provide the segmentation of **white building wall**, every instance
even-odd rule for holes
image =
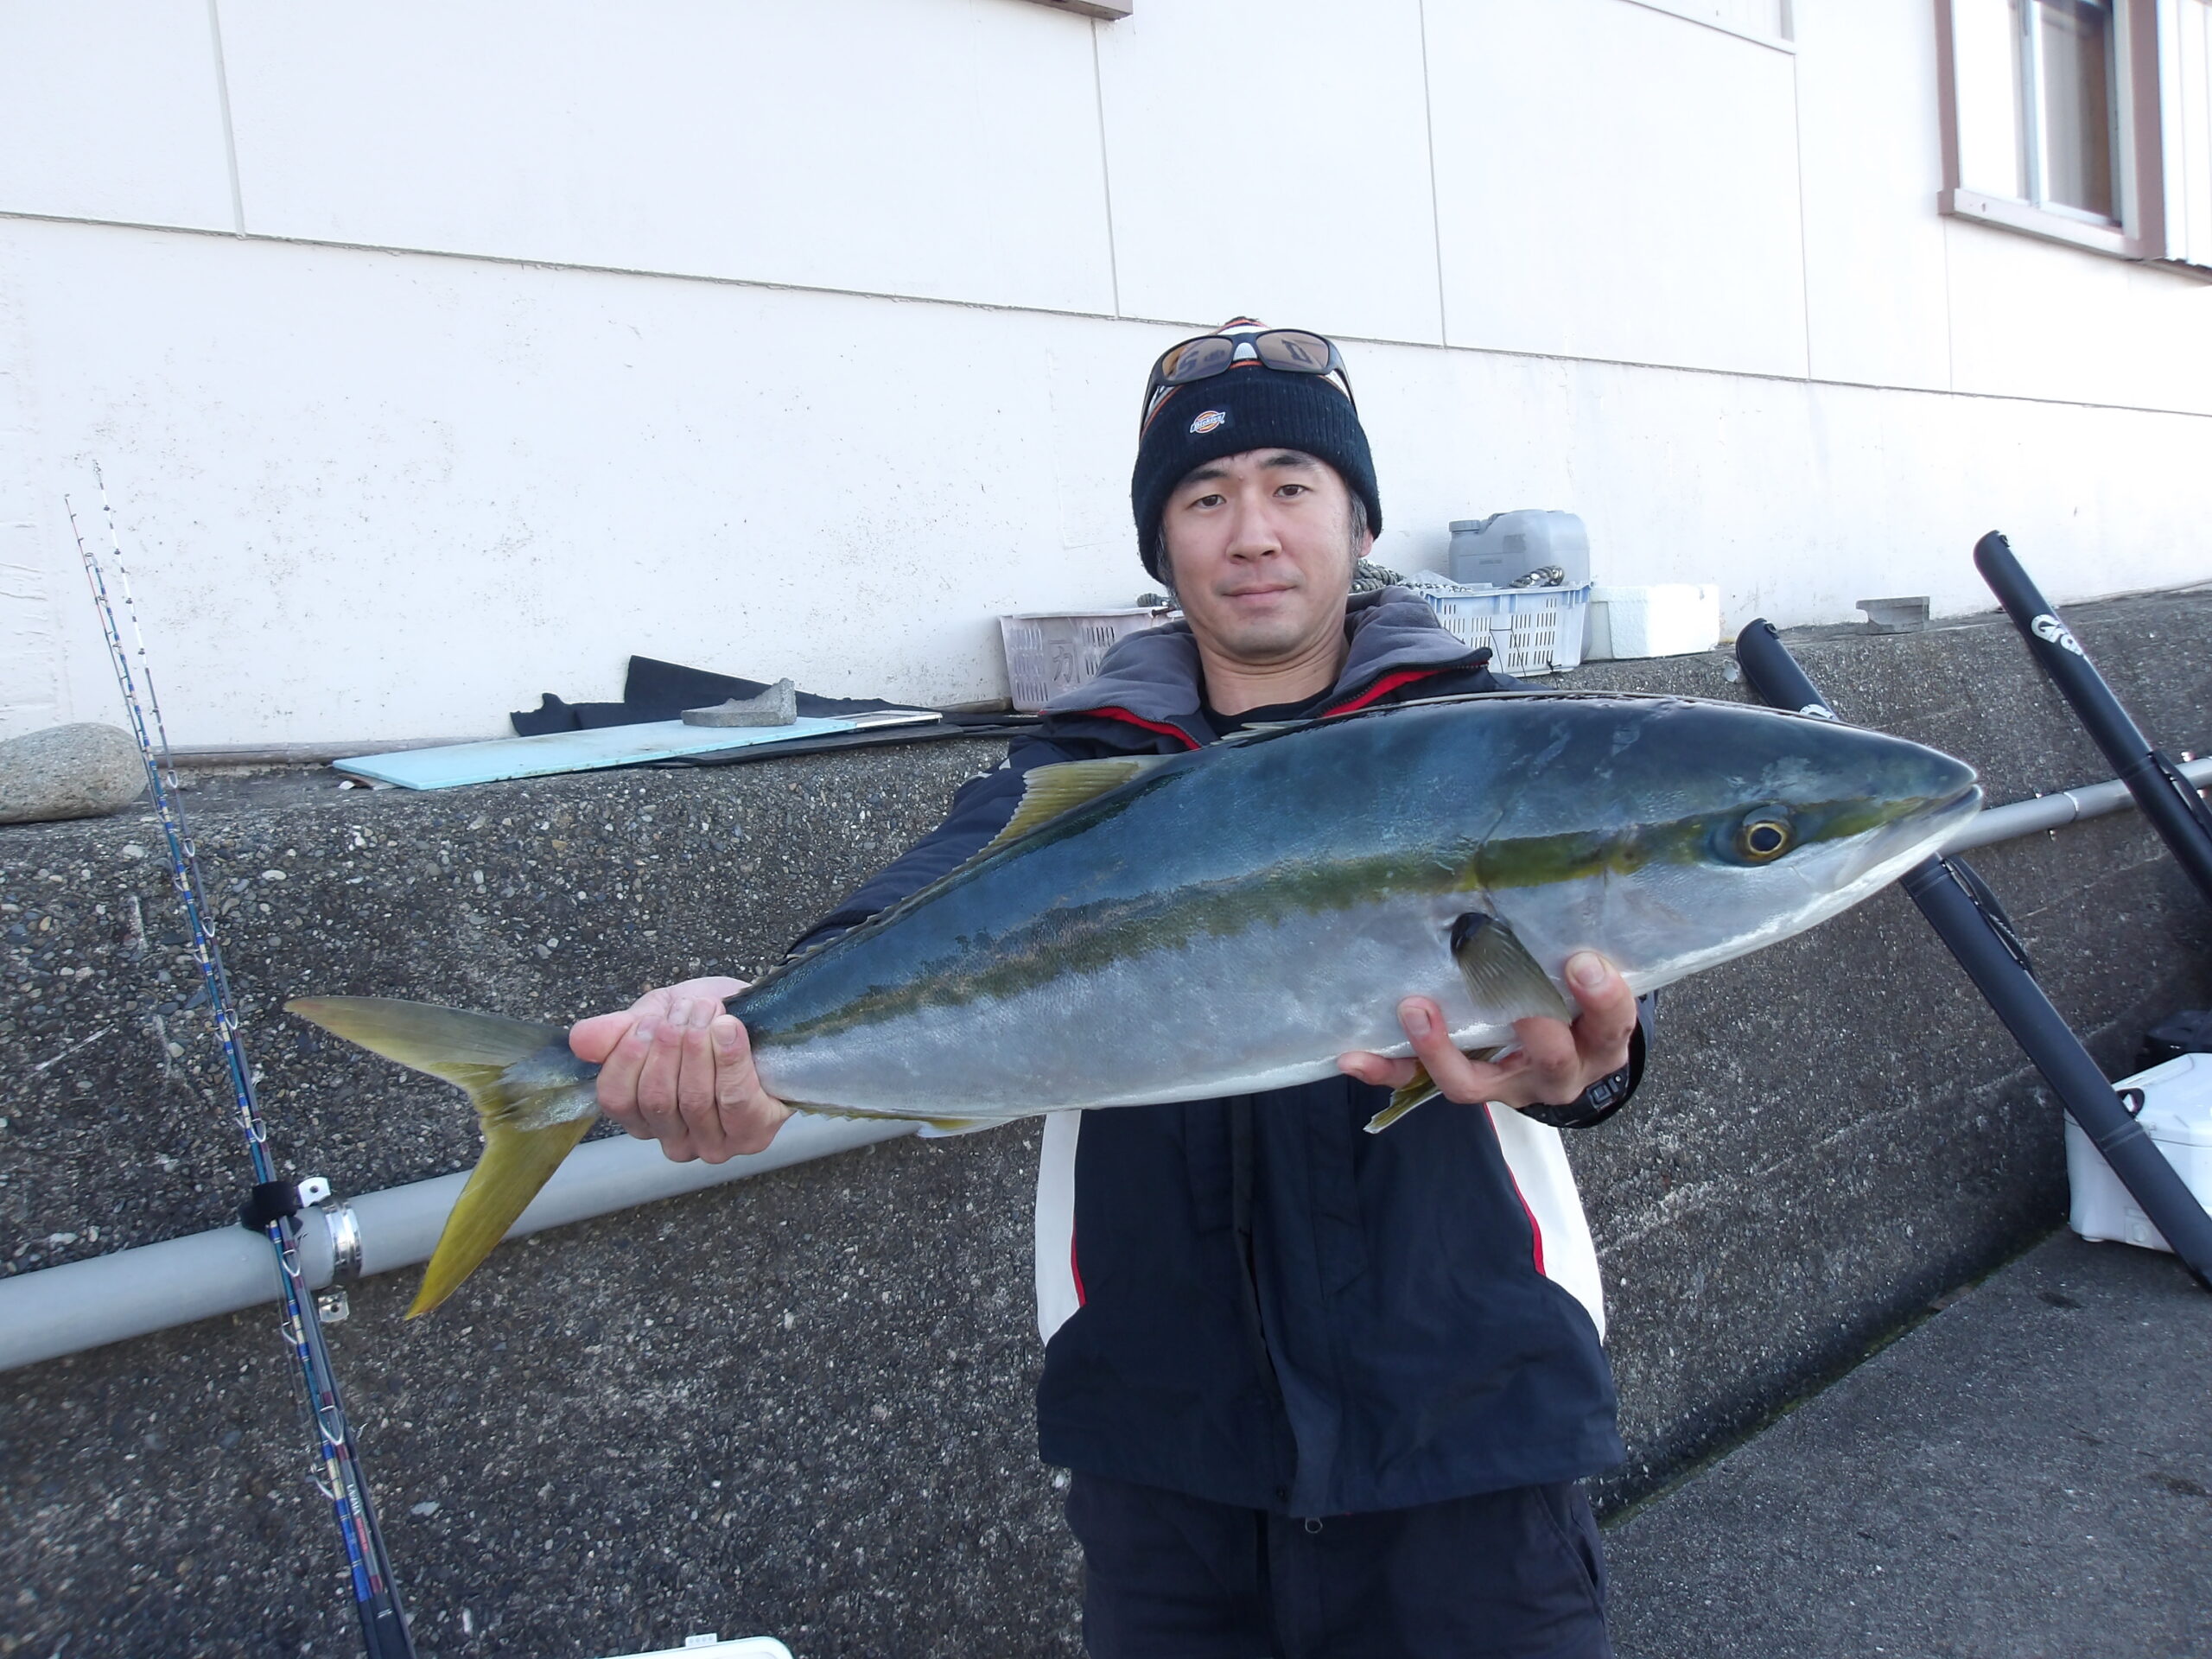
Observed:
[[[1719,581],[1726,620],[1843,621],[1863,594],[1931,592],[1940,612],[1986,607],[1966,552],[1999,524],[2060,600],[2212,578],[2212,285],[1936,213],[1941,173],[1933,0],[1795,0],[1795,42],[1772,37],[1775,0],[1141,0],[1129,20],[1099,24],[1021,0],[677,0],[621,9],[494,0],[332,10],[258,0],[0,2],[0,734],[113,710],[60,499],[103,460],[124,521],[175,735],[186,744],[488,734],[542,691],[610,697],[632,652],[840,691],[947,702],[1000,695],[996,613],[1123,604],[1141,586],[1125,494],[1142,372],[1166,343],[1241,310],[1344,338],[1382,476],[1388,562],[1439,563],[1448,519],[1519,505],[1583,512],[1602,579]]]

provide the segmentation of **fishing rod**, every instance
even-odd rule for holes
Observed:
[[[2018,560],[2003,533],[1992,531],[1979,540],[1973,554],[1977,569],[2022,635],[2031,655],[2060,692],[2176,858],[2208,900],[2212,900],[2212,812],[2169,757],[2153,747]]]
[[[1987,885],[1962,859],[1936,854],[1905,873],[1899,881],[2027,1056],[2181,1260],[2212,1289],[2212,1219],[2050,1002],[2037,980],[2026,953]],[[1767,620],[1757,618],[1740,632],[1734,652],[1750,684],[1767,704],[1832,720],[1837,718]]]
[[[213,1028],[255,1179],[251,1197],[240,1211],[242,1223],[265,1236],[272,1249],[283,1306],[283,1332],[297,1365],[316,1442],[316,1483],[334,1506],[367,1659],[414,1659],[415,1652],[332,1367],[314,1294],[305,1281],[300,1252],[301,1189],[277,1178],[269,1150],[230,985],[199,871],[195,846],[186,830],[175,768],[104,479],[94,467],[116,584],[130,625],[137,667],[123,644],[104,566],[82,532],[73,500],[63,499],[140,756],[165,846],[171,883],[189,925],[192,952],[212,1006]]]

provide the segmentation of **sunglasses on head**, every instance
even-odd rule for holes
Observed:
[[[1164,353],[1152,367],[1146,391],[1141,432],[1177,388],[1221,374],[1240,365],[1257,365],[1286,372],[1336,376],[1347,399],[1357,409],[1343,357],[1332,340],[1306,330],[1264,328],[1249,319],[1238,318],[1223,326],[1223,330],[1182,341]]]

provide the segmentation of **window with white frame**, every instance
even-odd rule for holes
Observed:
[[[2205,87],[2212,59],[2212,0],[1939,0],[1945,63],[1945,212],[2139,259],[2212,265],[2212,173],[2202,159],[2212,143]]]
[[[2168,0],[2160,19],[2163,29],[2171,19],[2171,29],[2163,35],[2159,65],[2161,111],[2164,118],[2163,196],[2164,236],[2168,258],[2212,270],[2212,0]]]

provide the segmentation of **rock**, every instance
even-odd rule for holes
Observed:
[[[100,816],[114,812],[138,799],[146,787],[144,766],[132,737],[118,728],[101,723],[86,722],[54,727],[0,742],[0,823],[43,822]]]
[[[770,727],[793,724],[798,717],[794,682],[785,677],[751,699],[733,698],[720,706],[682,711],[682,719],[685,724],[705,727]]]

